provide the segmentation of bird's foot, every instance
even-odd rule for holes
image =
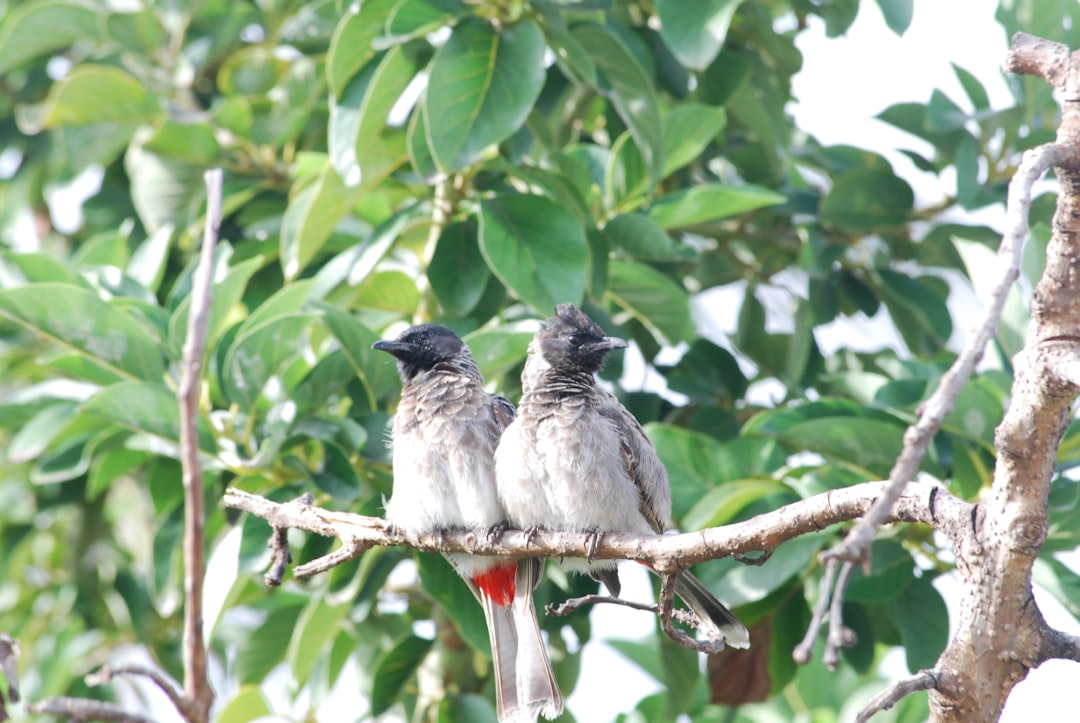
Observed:
[[[596,528],[586,532],[586,547],[587,559],[591,561],[596,551],[604,536],[604,531]]]
[[[486,538],[489,544],[493,545],[498,542],[501,537],[510,527],[508,521],[502,520],[489,527],[486,532]]]
[[[526,547],[530,545],[538,533],[544,529],[541,525],[537,525],[527,527],[524,531]]]

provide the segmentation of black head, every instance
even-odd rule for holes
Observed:
[[[622,339],[606,336],[603,330],[583,312],[571,303],[564,303],[556,306],[555,315],[544,322],[537,336],[540,350],[545,360],[555,369],[593,373],[600,370],[610,350],[627,347],[627,343]]]
[[[411,327],[403,332],[394,340],[383,340],[375,342],[371,348],[391,353],[397,360],[402,379],[408,381],[420,373],[440,366],[461,371],[476,369],[467,345],[452,331],[444,326],[433,324],[424,324]]]

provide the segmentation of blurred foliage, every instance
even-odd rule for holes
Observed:
[[[824,146],[796,128],[785,110],[803,58],[794,41],[812,21],[841,36],[861,9],[856,0],[653,0],[363,0],[161,0],[0,0],[0,507],[0,629],[23,642],[24,697],[111,694],[87,689],[80,676],[123,646],[138,645],[166,671],[179,676],[181,489],[174,394],[204,203],[203,170],[224,167],[226,187],[200,423],[210,517],[208,616],[221,720],[310,719],[346,668],[361,681],[357,720],[390,710],[410,720],[492,720],[489,653],[479,608],[440,558],[377,549],[311,583],[268,590],[261,583],[268,527],[220,509],[220,495],[230,485],[284,500],[311,489],[325,506],[377,515],[392,485],[385,430],[400,388],[391,360],[370,350],[372,342],[415,320],[438,320],[465,335],[491,385],[514,398],[532,321],[567,299],[581,304],[610,331],[632,339],[671,393],[625,380],[617,389],[648,429],[673,477],[676,525],[690,529],[736,521],[822,491],[886,476],[918,407],[955,356],[949,340],[965,329],[946,305],[953,287],[984,284],[998,234],[954,212],[1000,206],[1021,151],[1052,138],[1059,112],[1045,83],[1011,76],[1012,105],[992,109],[981,80],[955,66],[965,96],[892,105],[879,118],[911,135],[915,167],[940,180],[945,199],[925,208],[883,155],[849,146]],[[880,687],[878,664],[889,649],[902,645],[911,669],[929,665],[947,642],[947,612],[931,580],[951,570],[951,556],[925,528],[887,529],[875,547],[873,573],[851,582],[847,620],[860,636],[838,672],[790,662],[817,590],[817,553],[839,530],[794,540],[760,568],[722,561],[700,566],[700,576],[754,628],[754,649],[708,665],[656,635],[614,647],[665,686],[640,702],[625,690],[626,720],[841,720]],[[1028,317],[1016,291],[993,348],[937,437],[921,470],[969,500],[986,490],[994,465],[993,430],[1001,417]],[[1080,538],[1076,483],[1064,475],[1054,483],[1050,538],[1037,577],[1077,613],[1077,577],[1048,553],[1075,548]],[[996,16],[1007,34],[1020,30],[1077,46],[1080,10],[1068,0],[1003,1]],[[591,628],[587,612],[544,621],[560,686],[572,693]],[[840,348],[821,348],[820,331],[857,317],[897,331],[897,349],[842,331]],[[1039,277],[1053,203],[1046,195],[1035,202],[1025,281]],[[550,567],[538,603],[586,592],[596,584]],[[902,34],[912,17],[912,0],[876,0],[890,29]],[[1061,473],[1080,463],[1080,428],[1073,424],[1060,448]],[[879,719],[922,720],[926,700],[916,695]],[[305,561],[330,550],[329,541],[296,536],[296,557]],[[754,702],[731,718],[719,703]],[[619,382],[619,360],[604,374]]]

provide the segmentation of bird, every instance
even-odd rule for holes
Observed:
[[[390,500],[385,503],[385,516],[394,527],[415,535],[465,527],[497,530],[505,526],[505,513],[496,494],[493,455],[500,436],[516,415],[513,405],[504,397],[485,392],[483,378],[467,344],[451,330],[438,324],[422,324],[405,329],[396,339],[376,341],[372,348],[394,355],[403,389],[391,428],[393,486]],[[519,561],[449,552],[446,557],[483,606],[492,649],[498,719],[504,723],[535,722],[539,714],[551,719],[562,713],[564,702],[547,657],[533,601],[533,591],[542,573],[542,561],[528,558]]]
[[[610,352],[628,346],[624,340],[606,335],[599,325],[572,303],[561,303],[529,343],[521,380],[522,390],[516,417],[503,433],[495,454],[497,488],[509,525],[525,530],[542,529],[591,533],[596,541],[605,531],[662,535],[673,508],[667,471],[637,419],[608,391],[597,384],[596,375]],[[687,570],[676,579],[676,592],[699,619],[699,631],[710,639],[735,648],[749,648],[749,634],[742,622]],[[585,572],[604,582],[615,596],[620,595],[615,561],[565,559],[563,565],[572,571]]]

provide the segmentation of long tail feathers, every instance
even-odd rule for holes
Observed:
[[[702,632],[713,639],[723,639],[728,646],[736,648],[748,648],[750,644],[748,630],[731,611],[718,601],[706,587],[688,571],[684,571],[676,580],[676,592],[696,615],[702,624]]]
[[[532,592],[542,570],[542,561],[533,559],[518,560],[514,600],[508,605],[498,605],[487,595],[480,595],[484,611],[492,647],[495,675],[497,712],[500,723],[534,723],[540,714],[549,719],[557,717],[563,711],[563,699],[552,672],[541,635],[532,596]]]

